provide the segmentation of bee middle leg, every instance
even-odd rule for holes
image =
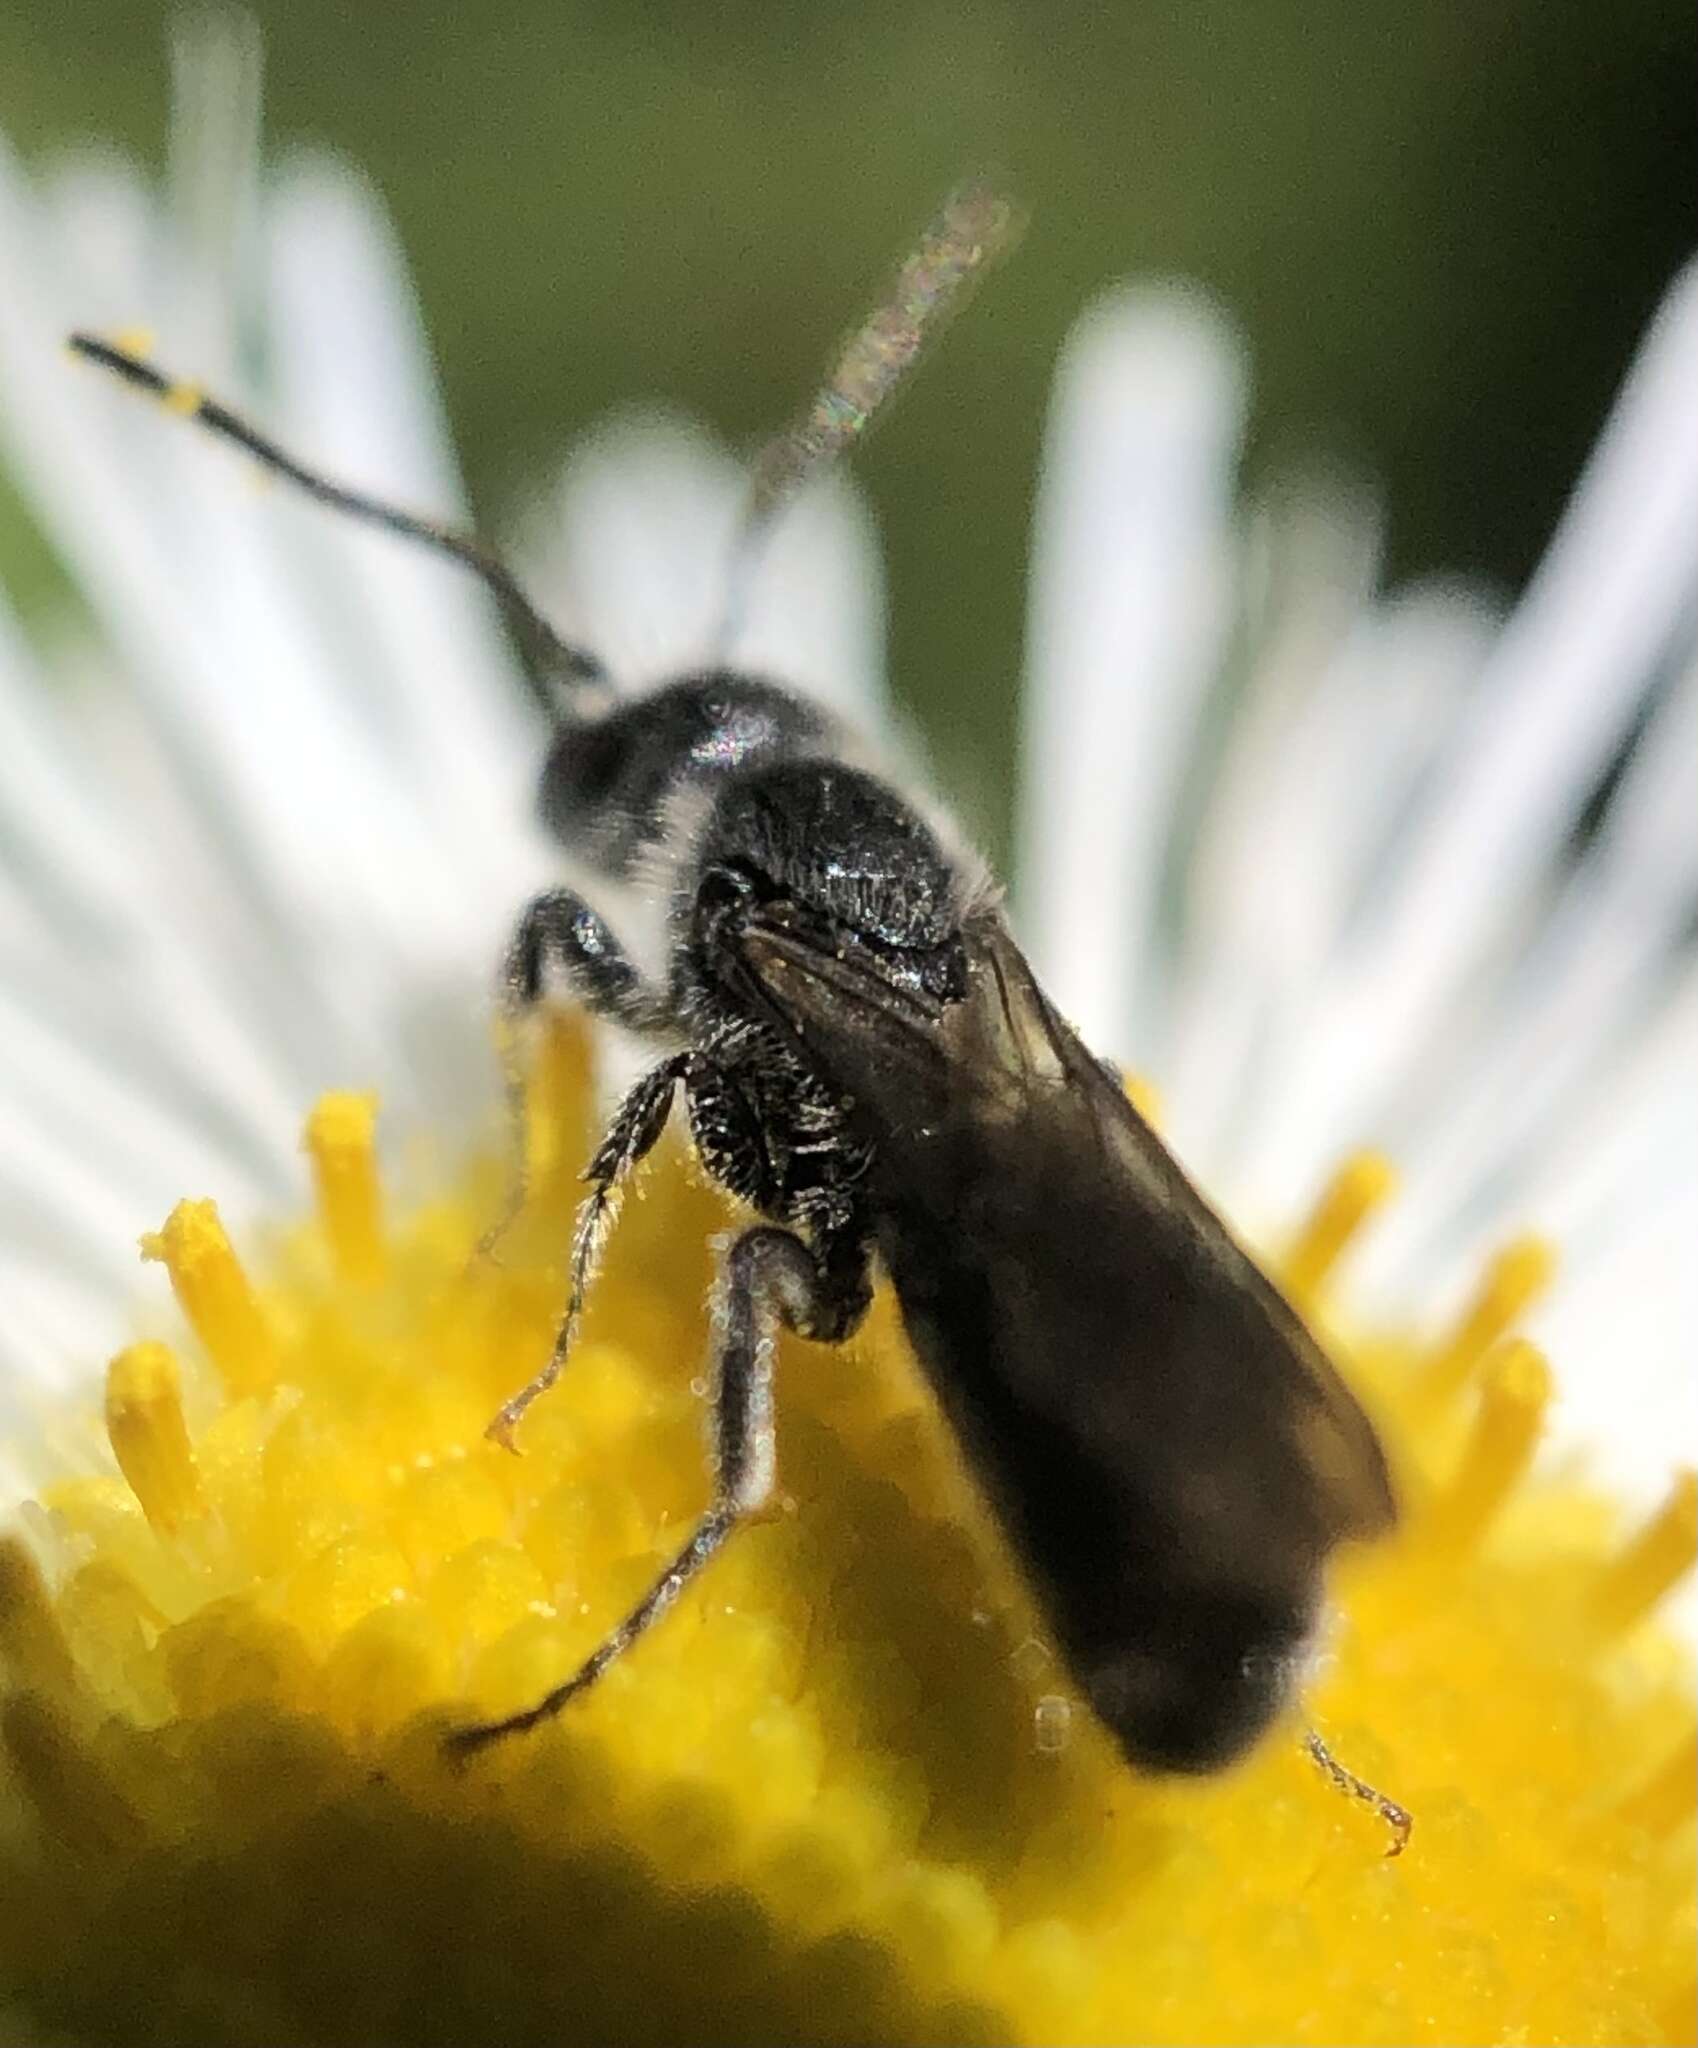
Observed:
[[[679,1052],[644,1074],[627,1092],[584,1175],[591,1189],[580,1209],[573,1234],[568,1295],[548,1360],[537,1374],[504,1404],[486,1427],[485,1436],[513,1450],[513,1431],[528,1407],[560,1377],[573,1343],[594,1269],[616,1216],[625,1179],[653,1148],[664,1129],[678,1081],[686,1077],[696,1060],[693,1054]]]
[[[686,1544],[639,1602],[566,1681],[517,1714],[459,1729],[446,1738],[450,1753],[463,1756],[543,1723],[589,1687],[667,1611],[722,1547],[739,1522],[758,1510],[771,1495],[776,1467],[772,1390],[774,1357],[779,1326],[831,1342],[849,1333],[865,1312],[869,1291],[864,1250],[856,1273],[853,1254],[822,1260],[798,1237],[779,1226],[758,1225],[743,1232],[729,1248],[715,1309],[717,1340],[712,1424],[715,1478],[712,1502]]]

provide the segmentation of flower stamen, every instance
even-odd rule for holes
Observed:
[[[576,1196],[578,1179],[591,1148],[589,1138],[594,1118],[594,1101],[586,1079],[592,1068],[588,1026],[580,1012],[551,1012],[541,1023],[526,1075],[523,1132],[525,1185],[533,1199],[545,1201],[568,1186]]]
[[[8,1683],[23,1691],[66,1702],[77,1698],[80,1689],[75,1664],[37,1559],[21,1539],[10,1537],[0,1540],[0,1658]]]
[[[98,1863],[133,1852],[146,1836],[143,1821],[102,1767],[93,1749],[54,1702],[36,1693],[19,1692],[0,1707],[0,1738],[11,1773],[53,1841],[79,1862]]]
[[[287,2002],[299,1938],[355,1921],[369,2038],[411,2038],[419,1983],[453,1983],[482,1926],[535,1928],[537,1976],[576,2001],[606,1985],[675,2034],[718,1997],[750,2038],[801,2038],[816,2015],[843,2009],[863,2039],[1411,2039],[1411,2013],[1373,2003],[1444,1903],[1460,1968],[1430,1980],[1446,2039],[1648,2038],[1684,1976],[1693,1745],[1689,1684],[1652,1638],[1633,1685],[1604,1685],[1592,1604],[1625,1627],[1692,1559],[1694,1483],[1620,1549],[1601,1501],[1534,1462],[1551,1374],[1532,1345],[1502,1336],[1478,1356],[1475,1409],[1415,1414],[1407,1345],[1345,1345],[1405,1470],[1437,1477],[1395,1536],[1340,1571],[1337,1646],[1305,1690],[1364,1778],[1311,1741],[1269,1741],[1241,1769],[1197,1785],[1139,1779],[1081,1710],[1064,1745],[1042,1739],[1067,1679],[1024,1653],[1034,1622],[966,1491],[882,1297],[847,1373],[787,1372],[784,1471],[803,1511],[746,1531],[679,1614],[569,1714],[466,1777],[442,1759],[447,1729],[523,1709],[576,1668],[653,1576],[704,1489],[691,1365],[703,1352],[704,1240],[723,1215],[675,1147],[611,1248],[583,1349],[521,1467],[480,1440],[494,1391],[549,1342],[560,1304],[559,1244],[589,1142],[596,1083],[581,1025],[561,1017],[530,1033],[524,1131],[533,1209],[511,1260],[456,1285],[500,1177],[491,1161],[406,1208],[384,1187],[369,1096],[327,1098],[306,1127],[317,1214],[245,1273],[210,1203],[183,1203],[149,1242],[217,1366],[156,1342],[130,1345],[108,1367],[105,1421],[121,1472],[66,1475],[42,1497],[48,1553],[0,1543],[0,1876],[22,1901],[51,1873],[53,1908],[0,1920],[0,1964],[72,2038],[121,2038],[137,2000],[174,2022],[185,1972],[240,2005],[254,1971]],[[1297,1241],[1319,1288],[1390,1179],[1374,1160],[1346,1164]],[[1395,1871],[1378,1868],[1410,1823],[1369,1781],[1406,1788],[1421,1823]],[[314,2042],[324,1983],[308,1970],[288,2038]],[[1558,1970],[1527,1896],[1577,1929]],[[690,1967],[646,1974],[660,1931],[690,1940]],[[764,1960],[715,1978],[728,1925]],[[1474,1709],[1485,1698],[1536,1701],[1511,1727]],[[1495,1318],[1527,1294],[1527,1264],[1492,1294]],[[1479,1542],[1504,1509],[1517,1513],[1515,1546]],[[1334,1817],[1340,1789],[1381,1817]],[[1638,1917],[1611,1918],[1625,1882]],[[234,1943],[223,1900],[245,1902]]]
[[[275,1381],[277,1366],[275,1341],[247,1276],[225,1232],[214,1201],[186,1199],[176,1205],[160,1231],[145,1234],[140,1241],[143,1258],[165,1264],[178,1304],[217,1368],[229,1392],[236,1397],[262,1392]]]
[[[1665,1502],[1601,1573],[1593,1589],[1588,1609],[1594,1626],[1604,1635],[1620,1635],[1646,1616],[1698,1562],[1698,1472],[1688,1469],[1678,1475]]]
[[[354,1286],[374,1286],[383,1280],[386,1264],[382,1198],[375,1151],[376,1095],[342,1092],[323,1096],[306,1122],[305,1145],[312,1162],[318,1213],[340,1277]]]
[[[1395,1168],[1383,1154],[1368,1149],[1346,1159],[1329,1180],[1287,1253],[1283,1273],[1286,1286],[1301,1300],[1313,1299],[1346,1250],[1395,1190],[1397,1179]]]
[[[1438,1345],[1420,1369],[1415,1392],[1424,1405],[1441,1406],[1459,1395],[1486,1356],[1511,1331],[1524,1312],[1547,1291],[1556,1273],[1556,1252],[1547,1239],[1531,1234],[1513,1239],[1490,1259],[1477,1288],[1449,1337]]]
[[[1475,1545],[1525,1475],[1539,1441],[1552,1394],[1552,1375],[1543,1354],[1527,1340],[1510,1338],[1486,1362],[1479,1407],[1453,1476],[1431,1505],[1435,1539],[1455,1551]]]
[[[201,1517],[206,1506],[182,1408],[180,1373],[173,1352],[163,1343],[145,1342],[128,1347],[113,1358],[107,1370],[104,1425],[119,1467],[152,1528],[162,1536],[172,1535],[184,1522]]]

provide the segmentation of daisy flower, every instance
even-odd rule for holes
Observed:
[[[1693,1706],[1687,1655],[1654,1612],[1692,1562],[1691,1406],[1695,867],[1688,781],[1698,715],[1698,277],[1671,288],[1537,579],[1508,618],[1460,584],[1382,592],[1367,512],[1329,492],[1246,510],[1234,484],[1247,372],[1221,315],[1178,287],[1127,286],[1086,312],[1062,359],[1036,520],[1016,916],[1041,972],[1093,1041],[1147,1075],[1172,1141],[1312,1315],[1383,1424],[1407,1510],[1395,1538],[1346,1562],[1305,1705],[1338,1750],[1416,1811],[1408,1855],[1309,1766],[1288,1729],[1217,1780],[1139,1780],[1083,1710],[916,1380],[887,1302],[845,1358],[789,1345],[780,1392],[781,1512],[741,1534],[692,1596],[567,1715],[461,1769],[443,1758],[446,1727],[526,1703],[571,1669],[651,1578],[705,1498],[696,1396],[711,1238],[727,1211],[673,1151],[617,1232],[568,1380],[532,1413],[522,1461],[483,1442],[483,1423],[549,1346],[602,1051],[564,1014],[537,1046],[526,1114],[532,1202],[501,1265],[467,1266],[502,1187],[488,971],[516,908],[550,873],[529,801],[546,734],[484,595],[441,564],[246,479],[239,461],[63,359],[69,328],[147,322],[181,363],[338,474],[446,518],[464,508],[406,273],[373,194],[340,163],[258,164],[254,50],[225,29],[186,51],[169,187],[92,154],[34,182],[0,156],[0,457],[45,573],[0,613],[0,1248],[11,1536],[0,1551],[0,1997],[19,2038],[103,2041],[1672,2041],[1692,2039]],[[634,689],[697,658],[717,620],[744,472],[695,427],[649,415],[591,435],[532,524],[527,575],[548,610]],[[865,503],[836,475],[794,509],[749,589],[737,659],[885,726],[878,555]]]

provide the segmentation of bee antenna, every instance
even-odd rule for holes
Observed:
[[[986,180],[969,180],[952,190],[902,263],[887,293],[845,341],[806,413],[765,445],[756,459],[731,565],[719,644],[726,652],[740,627],[751,581],[772,528],[806,483],[865,433],[927,348],[966,303],[986,270],[1012,249],[1024,224],[1024,213],[1008,195]]]
[[[71,351],[162,401],[170,409],[244,451],[269,472],[283,476],[317,502],[424,545],[470,569],[492,593],[515,634],[534,679],[548,687],[565,715],[582,714],[607,682],[603,665],[595,656],[563,639],[535,608],[503,561],[474,537],[336,483],[304,465],[235,412],[191,383],[172,379],[128,347],[79,331],[68,338]]]

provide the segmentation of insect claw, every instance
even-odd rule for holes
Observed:
[[[484,1434],[485,1439],[497,1445],[515,1457],[521,1457],[525,1454],[514,1438],[518,1416],[510,1416],[504,1409],[485,1427]]]
[[[1372,1807],[1389,1828],[1392,1839],[1384,1853],[1387,1860],[1400,1856],[1407,1846],[1413,1832],[1414,1818],[1407,1809],[1355,1774],[1337,1760],[1315,1730],[1309,1728],[1304,1735],[1304,1749],[1337,1790]]]
[[[503,1271],[507,1263],[499,1248],[508,1228],[504,1225],[499,1229],[485,1233],[473,1247],[465,1262],[463,1277],[469,1279],[487,1265]]]
[[[523,1215],[528,1202],[529,1192],[522,1179],[515,1181],[506,1194],[499,1214],[478,1238],[466,1262],[468,1275],[481,1265],[488,1264],[501,1268],[505,1263],[500,1254],[500,1247]]]

